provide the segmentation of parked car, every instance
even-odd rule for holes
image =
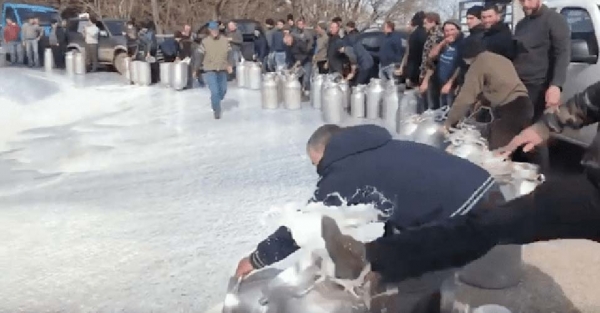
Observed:
[[[245,60],[252,60],[254,53],[254,31],[258,29],[262,31],[262,26],[259,21],[248,19],[235,19],[231,21],[236,23],[239,31],[242,33],[243,40],[242,49],[242,54]],[[196,33],[206,35],[208,34],[208,23],[205,23],[200,27]],[[224,23],[227,25],[227,22]]]
[[[381,30],[377,29],[367,29],[359,34],[358,39],[358,43],[362,44],[365,48],[371,55],[375,63],[371,77],[378,77],[379,73],[379,52],[384,34]],[[406,49],[409,33],[403,31],[396,31],[401,34],[403,41],[403,45]]]
[[[98,58],[100,64],[113,66],[115,70],[122,74],[125,72],[125,59],[127,56],[127,43],[124,35],[126,24],[126,20],[116,19],[104,19],[96,22],[96,26],[100,29],[99,38],[99,45]],[[75,50],[81,52],[85,51],[85,41],[82,33],[83,29],[89,20],[86,17],[69,19],[67,25],[69,41],[67,49],[71,51]]]

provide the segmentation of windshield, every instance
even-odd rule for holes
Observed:
[[[125,22],[123,21],[104,21],[104,23],[109,32],[112,36],[122,36],[124,31],[125,31]]]
[[[34,11],[30,9],[16,9],[16,11],[21,20],[22,23],[26,23],[28,19],[33,18],[38,18],[40,26],[49,26],[52,20],[60,21],[60,15],[56,12],[46,12]]]

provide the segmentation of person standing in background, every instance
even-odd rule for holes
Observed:
[[[227,25],[227,37],[230,43],[232,49],[232,53],[234,69],[237,63],[241,61],[242,57],[242,52],[241,54],[242,48],[243,38],[241,32],[237,28],[237,24],[231,20]]]
[[[276,31],[275,26],[275,21],[270,18],[265,20],[265,29],[264,36],[267,42],[267,55],[263,63],[263,71],[268,72],[266,71],[271,71],[273,62],[273,54],[271,50],[271,47],[273,43],[273,36]]]
[[[27,57],[27,62],[29,67],[37,67],[40,65],[39,56],[39,40],[43,34],[43,29],[38,25],[36,23],[34,18],[30,18],[27,22],[22,25],[21,32],[21,36],[23,44],[24,45]]]
[[[317,24],[316,31],[317,36],[315,48],[315,52],[313,58],[313,64],[316,65],[319,74],[323,74],[327,73],[327,68],[324,66],[327,61],[327,57],[329,41],[329,37],[327,33],[327,24],[321,21]]]
[[[381,43],[381,47],[379,53],[380,63],[379,74],[379,78],[382,79],[390,80],[394,79],[394,73],[396,65],[400,65],[404,56],[405,50],[402,43],[401,35],[397,32],[395,32],[395,24],[390,21],[386,21],[382,28],[383,33]]]
[[[129,21],[128,21],[126,26],[125,35],[127,43],[128,53],[129,56],[134,56],[137,54],[138,42],[138,30],[133,19]]]
[[[411,32],[408,39],[408,46],[404,55],[400,68],[400,72],[396,73],[399,76],[404,76],[408,82],[410,86],[417,86],[419,82],[419,67],[422,62],[423,49],[425,42],[427,39],[427,31],[422,24],[426,14],[422,11],[418,11],[412,18],[410,24]]]
[[[96,20],[93,16],[88,20],[88,24],[84,27],[83,32],[85,43],[86,64],[91,65],[91,72],[97,71],[98,67],[98,45],[99,29],[96,25]]]
[[[57,20],[51,20],[51,29],[49,37],[49,44],[53,55],[54,63],[57,68],[64,68],[64,55],[62,47],[66,46],[63,42],[61,45],[61,41],[64,41],[66,32],[64,30],[59,24]]]
[[[273,33],[272,40],[272,44],[270,47],[271,61],[269,67],[271,71],[277,71],[286,68],[286,47],[283,40],[284,36],[284,31],[283,31],[285,24],[285,20],[278,20],[276,29]]]
[[[510,60],[514,60],[516,49],[513,40],[512,32],[502,19],[502,14],[499,8],[494,4],[487,4],[482,12],[482,19],[485,30],[482,38],[486,50],[503,56]]]
[[[7,46],[10,57],[10,61],[14,66],[18,62],[22,63],[22,58],[19,54],[20,49],[19,48],[20,41],[19,40],[20,27],[12,20],[8,17],[6,20],[6,27],[4,28],[3,35],[4,40]]]

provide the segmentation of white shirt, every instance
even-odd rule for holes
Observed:
[[[96,25],[92,24],[90,24],[84,28],[84,35],[85,43],[88,44],[98,44],[98,41],[99,29]]]

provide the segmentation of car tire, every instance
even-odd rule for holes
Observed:
[[[117,72],[121,74],[122,75],[124,75],[126,70],[125,60],[127,56],[127,53],[124,52],[120,52],[116,54],[113,61],[113,65]]]

